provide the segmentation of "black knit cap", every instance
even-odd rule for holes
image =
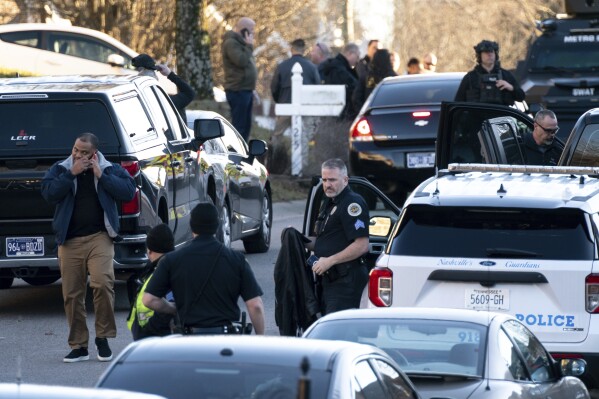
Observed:
[[[155,60],[147,54],[140,54],[132,59],[132,64],[135,68],[139,68],[141,67],[147,69],[153,70],[157,70]]]
[[[204,202],[195,206],[191,212],[190,226],[193,233],[198,234],[215,234],[219,225],[218,213],[216,207],[212,203]]]
[[[174,238],[173,234],[171,230],[167,224],[162,223],[154,227],[147,233],[146,244],[147,248],[153,252],[162,253],[166,253],[170,252],[174,250]]]

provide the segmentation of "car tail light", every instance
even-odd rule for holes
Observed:
[[[125,170],[127,170],[132,177],[136,177],[140,171],[139,161],[123,161],[122,160],[121,165]]]
[[[393,273],[390,269],[376,267],[370,271],[368,293],[370,301],[377,307],[387,307],[391,306],[393,293],[392,287],[393,279]]]
[[[131,201],[121,203],[121,214],[124,215],[135,215],[139,213],[140,211],[140,197],[139,193],[141,192],[137,188],[134,197]]]
[[[367,119],[364,117],[362,117],[355,122],[351,129],[351,138],[356,141],[372,141],[373,139],[372,135],[372,131]]]
[[[415,118],[427,118],[431,116],[431,112],[429,111],[416,111],[418,112],[413,112],[412,115]]]
[[[121,203],[121,215],[134,215],[140,213],[140,192],[138,187],[136,190],[134,197],[131,201]],[[140,172],[140,167],[138,161],[122,161],[121,165],[132,177],[136,177]]]
[[[587,312],[592,313],[599,313],[599,275],[595,274],[587,276],[585,280],[586,306]]]

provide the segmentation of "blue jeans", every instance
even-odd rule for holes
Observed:
[[[247,90],[236,91],[226,90],[226,98],[231,110],[232,124],[241,135],[247,143],[248,142],[251,130],[252,122],[253,91]]]

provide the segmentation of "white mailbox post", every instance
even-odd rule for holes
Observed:
[[[345,105],[345,85],[303,85],[302,72],[302,66],[296,62],[292,68],[291,89],[292,99],[290,104],[275,104],[275,114],[281,116],[291,116],[292,121],[291,128],[291,171],[292,175],[297,176],[301,175],[302,169],[302,116],[336,116],[340,114]]]

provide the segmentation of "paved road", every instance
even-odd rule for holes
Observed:
[[[68,332],[62,304],[60,281],[49,286],[39,287],[30,286],[18,279],[10,290],[0,290],[0,382],[13,382],[20,378],[25,383],[54,384],[76,386],[93,386],[108,364],[97,361],[95,348],[90,348],[90,361],[65,365],[61,359],[68,353],[67,336]],[[305,201],[294,201],[274,204],[273,213],[274,217],[271,250],[267,253],[248,255],[247,257],[265,293],[263,297],[267,318],[267,335],[279,335],[274,319],[274,296],[273,269],[280,247],[281,230],[289,225],[301,229]],[[129,309],[124,282],[117,282],[115,307],[117,320],[118,337],[109,341],[115,355],[131,342],[131,337],[126,325],[126,320]],[[88,313],[88,325],[93,346],[93,309],[90,292],[88,291],[87,305]],[[235,242],[232,247],[243,251],[242,242]]]

